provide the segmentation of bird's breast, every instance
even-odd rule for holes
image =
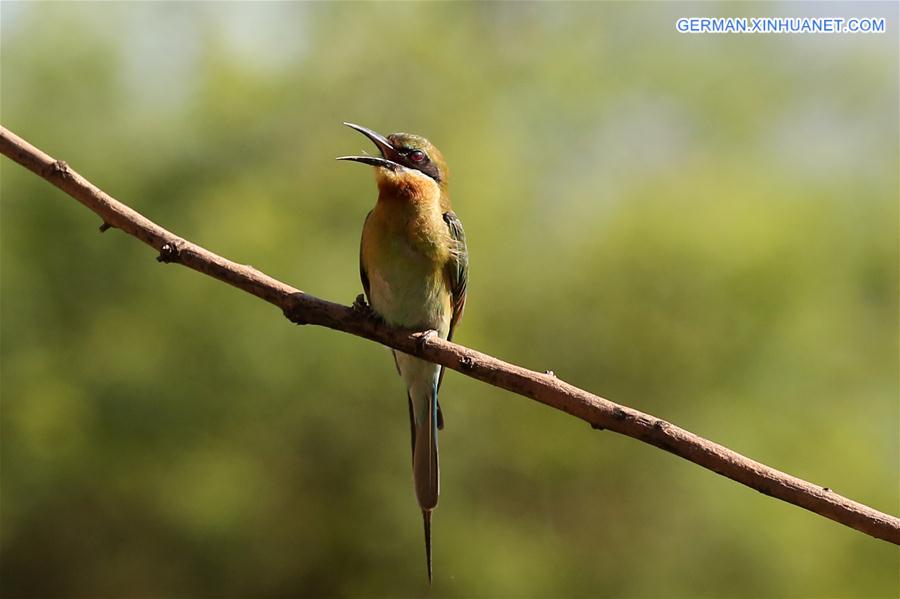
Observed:
[[[452,311],[450,296],[443,272],[449,256],[450,238],[440,214],[384,214],[376,207],[366,224],[363,234],[362,258],[369,280],[369,299],[373,309],[390,323],[402,327],[436,329],[446,337]]]

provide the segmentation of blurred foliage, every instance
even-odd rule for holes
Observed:
[[[356,260],[361,223],[375,196],[370,172],[333,157],[371,148],[340,121],[424,134],[441,147],[453,170],[452,195],[469,237],[472,266],[469,305],[457,340],[657,415],[777,467],[889,512],[898,512],[898,74],[897,4],[275,3],[2,3],[2,124],[71,165],[104,189],[180,235],[325,298],[349,303],[359,291]],[[413,596],[426,594],[420,524],[412,492],[405,397],[385,348],[331,331],[289,326],[271,306],[183,268],[158,265],[146,247],[116,231],[96,234],[99,219],[49,185],[3,158],[2,166],[2,508],[0,592],[7,597],[164,597]],[[452,373],[444,381],[443,498],[435,520],[435,597],[897,597],[897,548],[754,492],[652,448]],[[675,18],[691,16],[887,16],[887,35],[678,35]]]

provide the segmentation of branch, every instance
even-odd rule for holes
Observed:
[[[70,195],[102,218],[101,230],[116,227],[160,251],[158,260],[182,265],[234,286],[279,307],[290,320],[299,324],[319,325],[368,339],[439,364],[476,379],[532,399],[586,421],[594,428],[611,430],[660,448],[765,494],[800,507],[872,536],[900,545],[900,519],[839,495],[828,488],[815,485],[760,463],[653,416],[613,402],[568,384],[549,373],[535,372],[434,336],[392,328],[359,310],[315,297],[270,277],[252,267],[232,262],[182,238],[161,227],[99,189],[61,161],[56,160],[0,126],[0,152]]]

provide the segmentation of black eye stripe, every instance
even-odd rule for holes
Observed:
[[[427,165],[423,165],[419,170],[427,175],[440,184],[441,180],[438,170],[434,164],[428,163]]]
[[[419,171],[427,175],[440,184],[441,178],[437,166],[431,162],[430,158],[426,152],[417,148],[407,146],[403,146],[397,150],[408,162],[409,167]],[[413,160],[411,156],[415,152],[420,152],[422,155],[422,159],[418,161]]]
[[[405,147],[400,150],[401,154],[406,157],[412,159],[412,156],[417,154],[422,156],[422,158],[427,160],[429,158],[426,152],[422,150],[415,148]]]

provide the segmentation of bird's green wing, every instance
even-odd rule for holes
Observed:
[[[360,243],[359,260],[359,272],[362,285],[367,301],[369,301],[369,297],[370,285],[368,275],[363,262],[362,247],[362,243]],[[365,221],[364,219],[363,231],[365,231],[365,226],[372,212],[370,211],[367,215]]]
[[[454,246],[450,254],[450,258],[444,268],[444,272],[450,292],[450,301],[453,308],[453,314],[450,319],[450,330],[447,334],[447,341],[453,341],[453,333],[461,318],[466,305],[466,287],[469,281],[469,250],[466,246],[466,232],[462,229],[462,224],[455,212],[451,210],[444,213],[444,221],[447,225]],[[444,414],[441,410],[441,405],[438,401],[437,408],[437,429],[444,430]],[[441,365],[441,372],[438,376],[438,391],[444,381],[444,367]]]
[[[451,293],[452,315],[448,336],[448,340],[452,340],[455,329],[462,317],[466,301],[468,274],[468,256],[465,233],[461,222],[454,212],[450,211],[443,214],[443,218],[447,225],[451,238],[454,243],[451,254],[451,258],[445,267],[445,276]],[[443,415],[438,403],[438,428],[443,429]],[[438,382],[438,389],[440,389],[445,369],[441,366]]]
[[[454,244],[451,253],[451,257],[445,268],[445,276],[452,295],[452,317],[448,336],[448,340],[452,340],[453,333],[461,318],[464,310],[466,299],[468,275],[468,254],[464,229],[461,222],[454,212],[449,211],[443,214],[443,219],[447,224],[451,238]]]

